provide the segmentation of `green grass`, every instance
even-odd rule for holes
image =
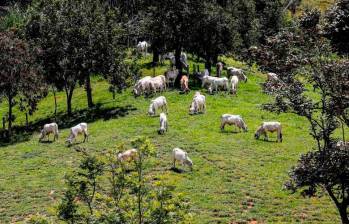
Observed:
[[[308,134],[308,125],[305,120],[291,114],[278,115],[260,110],[260,104],[271,101],[272,97],[262,93],[259,83],[264,81],[265,76],[253,69],[248,72],[249,82],[240,85],[237,97],[224,94],[207,95],[207,113],[195,116],[187,115],[194,91],[187,95],[182,95],[176,90],[163,93],[169,104],[169,132],[163,136],[157,135],[158,117],[151,118],[146,114],[150,100],[142,97],[134,98],[130,89],[118,95],[115,101],[111,101],[111,95],[108,91],[108,84],[95,77],[93,83],[94,102],[102,103],[105,108],[116,106],[124,107],[130,105],[137,109],[128,111],[128,115],[106,121],[98,120],[89,124],[90,142],[78,145],[97,150],[114,147],[122,141],[127,141],[136,136],[148,136],[157,148],[158,161],[154,162],[151,174],[161,174],[175,181],[178,191],[182,191],[190,200],[194,223],[247,223],[252,220],[264,223],[339,223],[338,214],[332,202],[325,196],[321,198],[306,199],[297,194],[291,195],[283,189],[283,184],[288,178],[288,171],[296,162],[300,154],[309,150],[314,143]],[[53,216],[52,208],[59,202],[64,185],[63,175],[79,163],[79,154],[72,148],[67,148],[63,143],[68,134],[68,128],[60,132],[60,140],[51,144],[38,143],[38,133],[34,133],[28,141],[6,146],[0,148],[0,223],[7,223],[11,221],[20,221],[28,215],[38,212]],[[258,141],[253,138],[254,130],[265,120],[277,120],[283,122],[284,143]],[[175,146],[187,150],[194,163],[194,171],[180,174],[170,171],[171,164],[170,153]],[[248,125],[249,133],[232,133],[233,127],[228,127],[228,132],[219,131],[220,117],[224,113],[241,114]],[[53,115],[53,99],[50,95],[39,103],[39,110],[29,119],[32,121]],[[86,98],[82,87],[75,90],[73,101],[74,109],[86,108]],[[59,93],[59,111],[65,111],[65,98],[63,93]],[[247,67],[231,59],[224,59],[231,65]],[[21,115],[14,124],[23,124],[25,118]],[[6,104],[1,104],[0,117],[6,110]],[[152,74],[152,70],[143,69],[143,75]],[[161,74],[165,67],[155,69],[157,74]],[[52,198],[49,194],[51,190],[55,191]],[[276,140],[276,136],[272,135],[270,140]],[[142,63],[149,62],[143,59]]]

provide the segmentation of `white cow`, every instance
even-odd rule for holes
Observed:
[[[168,131],[168,124],[167,117],[165,113],[160,113],[160,129],[158,131],[159,134],[163,134]]]
[[[237,90],[239,81],[238,77],[234,75],[234,76],[231,77],[230,82],[230,86],[231,92],[234,96],[235,95],[237,94]]]
[[[221,117],[221,125],[220,127],[223,132],[225,125],[234,125],[239,128],[239,130],[243,129],[246,133],[248,131],[247,126],[241,116],[239,115],[223,114]]]
[[[71,145],[75,139],[78,135],[82,134],[84,135],[84,139],[83,142],[88,141],[88,136],[87,123],[81,123],[75,126],[70,129],[70,134],[67,140],[65,141],[67,142]]]
[[[205,74],[202,78],[202,88],[206,86],[210,87],[211,85],[211,88],[214,84],[214,80],[215,82],[216,77],[214,77],[207,75],[206,71]]]
[[[152,85],[151,87],[148,81],[151,79],[151,76],[147,76],[145,77],[141,78],[143,79],[138,80],[134,87],[133,92],[135,96],[139,96],[145,93],[147,93],[152,89]]]
[[[118,154],[117,157],[120,162],[125,162],[135,160],[138,156],[138,150],[136,149],[130,149],[126,151]]]
[[[229,80],[225,77],[220,78],[216,77],[213,78],[215,78],[213,84],[215,91],[217,92],[220,88],[227,91],[229,90]]]
[[[267,132],[272,132],[272,133],[276,131],[277,133],[277,141],[282,142],[282,127],[280,122],[275,122],[276,121],[272,122],[263,122],[259,128],[257,130],[255,134],[255,138],[258,139],[259,139],[260,135],[264,135],[264,140],[268,140]]]
[[[158,92],[162,92],[166,90],[166,79],[164,75],[161,75],[154,77],[149,80],[147,80],[151,83],[148,85],[153,87],[155,92],[160,91]]]
[[[179,74],[179,71],[176,69],[172,68],[171,70],[165,72],[166,82],[167,82],[167,86],[170,86],[171,83],[173,87],[176,79]]]
[[[167,113],[168,111],[166,98],[164,96],[160,96],[153,100],[152,100],[150,105],[149,106],[148,113],[150,116],[154,116],[156,114],[156,110],[160,109],[160,108]]]
[[[206,111],[206,105],[205,96],[200,93],[201,92],[196,92],[194,96],[191,104],[189,110],[189,114],[196,114],[202,112],[200,113],[205,113]]]
[[[149,47],[149,43],[148,43],[145,41],[140,41],[142,42],[138,42],[137,47],[138,51],[146,55],[147,55],[148,47]]]
[[[58,140],[59,134],[58,125],[55,123],[48,123],[50,124],[45,124],[42,130],[41,131],[39,138],[39,142],[41,142],[45,137],[46,135],[48,140],[49,142],[49,135],[52,133],[54,136],[54,141],[55,141],[57,137]]]
[[[174,148],[172,152],[173,163],[173,167],[176,168],[176,161],[179,161],[182,165],[186,165],[190,167],[191,171],[193,168],[193,163],[191,159],[188,156],[187,152],[186,152],[179,148]]]
[[[246,84],[247,80],[247,76],[245,75],[243,70],[241,69],[240,69],[233,67],[228,67],[227,70],[228,70],[227,74],[228,72],[228,77],[236,75],[234,76],[236,76],[240,79],[238,80],[244,81]]]

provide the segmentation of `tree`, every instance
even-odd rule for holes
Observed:
[[[8,105],[8,128],[9,136],[11,136],[12,124],[14,120],[13,112],[13,108],[19,100],[20,104],[20,109],[28,109],[28,113],[32,114],[36,110],[37,104],[44,92],[44,86],[42,81],[41,68],[36,62],[36,54],[34,50],[30,48],[29,44],[15,36],[15,34],[11,32],[2,32],[0,35],[0,98],[6,98]]]
[[[90,80],[91,74],[100,74],[107,75],[112,71],[111,67],[117,68],[124,50],[119,45],[118,40],[122,32],[121,28],[117,22],[117,13],[109,8],[105,8],[99,1],[88,0],[84,1],[61,0],[57,1],[52,0],[48,1],[38,1],[36,5],[30,10],[30,18],[27,24],[26,29],[27,38],[32,39],[43,49],[42,59],[44,69],[50,83],[54,84],[59,90],[64,89],[67,97],[67,106],[68,114],[72,113],[71,103],[73,92],[77,82],[84,83],[89,107],[93,107],[92,90]]]
[[[198,12],[198,19],[193,30],[190,35],[190,51],[201,57],[205,59],[205,67],[211,71],[211,65],[217,63],[218,56],[229,52],[234,49],[239,48],[240,36],[235,32],[236,28],[233,29],[235,22],[230,14],[225,10],[223,8],[212,3],[206,3],[196,9]]]
[[[324,22],[324,36],[330,39],[332,45],[335,51],[339,52],[340,54],[344,54],[349,55],[349,43],[348,39],[349,33],[349,0],[337,0],[335,4],[326,12]]]
[[[256,54],[259,62],[267,69],[278,73],[284,85],[275,93],[275,102],[265,105],[266,109],[273,111],[294,113],[305,118],[310,126],[309,134],[313,137],[315,144],[308,153],[302,155],[297,165],[290,170],[290,181],[286,183],[287,189],[302,190],[303,195],[315,196],[317,192],[322,190],[326,192],[336,205],[343,223],[349,223],[347,209],[349,202],[349,165],[348,161],[349,151],[348,144],[344,142],[344,147],[337,147],[336,131],[342,132],[342,140],[345,142],[345,130],[348,126],[349,91],[348,87],[349,81],[349,61],[344,59],[332,57],[328,41],[322,38],[318,28],[319,18],[319,12],[311,10],[305,12],[294,32],[285,31],[269,39],[266,45],[262,46],[261,51]],[[313,89],[314,95],[308,94],[309,85]]]
[[[181,71],[182,69],[182,65],[180,61],[180,57],[182,50],[187,48],[190,41],[190,35],[192,35],[192,29],[196,26],[195,22],[198,17],[197,12],[200,7],[201,2],[197,0],[191,1],[187,0],[181,1],[177,1],[171,0],[166,2],[158,1],[154,1],[149,10],[149,17],[150,22],[148,28],[152,42],[156,47],[158,49],[165,48],[169,51],[175,50],[176,67]],[[166,46],[160,46],[164,44]]]

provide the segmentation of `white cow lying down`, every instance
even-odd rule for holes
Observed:
[[[248,131],[247,126],[241,116],[239,115],[223,114],[221,117],[221,125],[220,127],[223,132],[225,125],[234,125],[239,128],[239,130],[243,129],[246,133]]]
[[[172,152],[173,163],[173,167],[176,168],[176,161],[179,161],[182,165],[186,165],[190,167],[191,171],[192,169],[193,163],[191,159],[188,156],[187,152],[186,152],[179,148],[174,148]]]
[[[84,139],[83,142],[88,141],[88,136],[87,123],[81,123],[75,126],[70,129],[70,134],[66,142],[68,142],[68,144],[72,144],[75,139],[78,135],[82,134],[84,135]]]
[[[59,133],[58,126],[56,123],[48,123],[50,124],[45,124],[42,130],[41,131],[39,138],[39,142],[41,142],[45,137],[46,135],[48,140],[49,140],[49,135],[52,133],[54,136],[54,141],[59,138],[58,137]]]
[[[259,128],[257,130],[255,134],[255,138],[258,139],[259,139],[260,135],[264,135],[264,140],[268,140],[267,132],[272,132],[272,133],[276,131],[277,133],[277,141],[282,142],[282,127],[280,122],[263,122]]]

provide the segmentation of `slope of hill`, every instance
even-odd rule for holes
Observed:
[[[261,104],[269,101],[273,98],[262,93],[259,84],[264,81],[264,76],[254,68],[247,70],[249,81],[240,85],[237,98],[222,92],[216,95],[207,95],[207,113],[195,116],[188,115],[188,110],[194,91],[187,95],[180,95],[176,89],[164,93],[169,103],[169,132],[163,136],[157,135],[158,117],[152,118],[145,115],[151,98],[133,98],[130,89],[118,95],[115,101],[111,101],[111,96],[108,92],[108,84],[97,77],[93,81],[94,101],[102,105],[101,116],[96,112],[94,116],[86,117],[87,111],[77,112],[77,119],[88,120],[91,141],[77,146],[98,150],[115,147],[119,143],[139,135],[148,136],[157,148],[158,160],[154,161],[153,168],[147,171],[148,175],[161,174],[174,181],[178,190],[183,192],[190,200],[194,223],[248,223],[254,221],[261,223],[335,223],[339,222],[337,212],[332,203],[327,197],[310,199],[305,199],[298,194],[291,195],[283,189],[283,183],[288,179],[287,174],[291,166],[295,164],[301,153],[308,151],[313,143],[311,137],[307,134],[308,128],[306,121],[294,115],[288,114],[277,115],[260,109]],[[63,176],[78,164],[79,154],[72,148],[66,148],[64,141],[69,132],[67,124],[61,127],[60,140],[50,144],[38,143],[38,132],[34,133],[20,143],[0,147],[0,223],[7,223],[11,221],[20,221],[28,215],[38,212],[48,214],[57,223],[52,207],[59,202],[64,185]],[[254,130],[265,120],[278,120],[283,123],[284,133],[284,143],[275,143],[275,136],[271,135],[271,142],[253,139]],[[188,151],[194,162],[194,171],[180,174],[171,171],[170,151],[175,147],[180,147]],[[225,113],[240,114],[247,123],[249,131],[245,133],[234,132],[231,126],[224,133],[219,130],[220,116]],[[30,120],[40,120],[53,115],[53,100],[51,94],[39,104],[39,109]],[[78,88],[74,95],[73,103],[75,111],[86,108],[85,94],[82,88]],[[65,98],[63,93],[58,93],[59,112],[65,111]],[[118,116],[108,120],[101,119],[111,107]],[[243,64],[227,59],[227,64],[247,68]],[[0,117],[6,112],[6,105],[2,104],[0,110]],[[16,124],[25,122],[21,114],[17,119]],[[153,73],[151,69],[143,69],[144,75]],[[155,69],[156,74],[161,74],[165,67]]]

